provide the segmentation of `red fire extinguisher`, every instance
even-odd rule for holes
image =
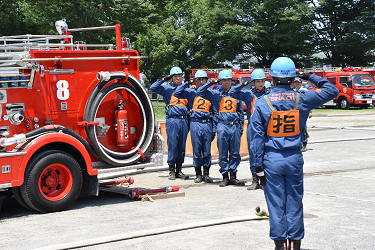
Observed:
[[[120,147],[128,146],[128,125],[127,112],[124,108],[122,102],[121,100],[119,106],[116,107],[115,112],[115,123],[116,141],[116,145]]]

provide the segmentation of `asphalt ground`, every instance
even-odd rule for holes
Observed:
[[[32,249],[93,239],[127,233],[167,227],[190,223],[197,223],[234,217],[253,215],[256,206],[267,207],[262,190],[249,191],[245,188],[252,182],[248,161],[242,161],[238,169],[238,179],[246,181],[246,187],[217,187],[221,177],[218,165],[212,165],[211,174],[214,180],[213,184],[194,183],[194,168],[184,168],[183,172],[191,176],[189,180],[168,180],[168,172],[164,171],[135,175],[135,184],[159,188],[178,184],[186,196],[154,201],[132,201],[123,196],[101,192],[98,197],[82,196],[66,211],[47,214],[39,214],[25,209],[12,198],[4,200],[0,216],[0,249]],[[308,151],[304,153],[304,209],[305,237],[302,241],[302,249],[375,249],[375,114],[364,115],[326,116],[314,116],[308,123],[309,140]],[[274,249],[273,241],[269,237],[269,220],[250,220],[197,228],[130,239],[81,248],[84,249],[226,249]],[[186,162],[191,163],[192,159],[187,157]]]

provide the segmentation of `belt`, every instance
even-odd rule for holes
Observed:
[[[168,115],[168,118],[183,119],[187,118],[187,116],[172,116]]]
[[[298,147],[286,148],[282,150],[275,149],[273,148],[267,147],[266,146],[265,151],[272,151],[277,152],[288,151],[301,150],[301,147]]]
[[[219,124],[220,123],[227,125],[231,125],[239,123],[239,121],[238,120],[234,121],[227,121],[219,120]]]
[[[195,122],[206,123],[211,121],[211,119],[203,119],[191,118],[190,120],[191,122]]]

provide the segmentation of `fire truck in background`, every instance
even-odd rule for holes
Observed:
[[[59,35],[24,35],[0,37],[0,78],[0,196],[13,194],[15,198],[22,206],[40,212],[48,212],[64,210],[74,202],[80,194],[98,195],[99,180],[119,177],[131,169],[141,169],[162,165],[163,138],[155,132],[155,120],[153,107],[146,91],[140,82],[139,61],[148,57],[139,56],[137,51],[131,49],[129,40],[121,37],[121,25],[98,27],[69,29],[64,19],[55,23]],[[116,33],[116,50],[112,44],[87,44],[82,41],[73,41],[72,33],[103,29],[114,29]]]
[[[232,73],[233,81],[236,83],[234,84],[243,83],[251,80],[251,73],[255,70],[253,69],[228,69]],[[209,81],[213,79],[218,79],[218,78],[220,71],[224,70],[224,68],[220,69],[191,69],[190,79],[194,79],[194,78],[196,71],[201,70],[206,71]],[[267,81],[271,81],[271,76],[269,76],[268,71],[270,70],[267,70],[263,69],[265,73]],[[245,87],[245,89],[252,88],[253,84],[251,83]]]
[[[325,104],[322,106],[336,106],[342,109],[348,109],[352,106],[363,108],[367,108],[375,103],[375,85],[374,78],[375,71],[373,68],[353,67],[348,68],[332,67],[325,68],[317,68],[303,69],[300,71],[306,72],[313,73],[319,76],[323,77],[327,79],[331,82],[335,84],[339,91],[339,94],[336,98]]]

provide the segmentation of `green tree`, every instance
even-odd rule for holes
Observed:
[[[326,64],[330,64],[334,66],[365,66],[375,61],[374,49],[375,33],[375,9],[373,0],[323,0],[315,1],[311,0],[311,4],[315,5],[316,9],[315,13],[316,17],[316,26],[314,40],[318,49],[323,52],[326,58],[321,61]]]
[[[165,5],[162,15],[163,19],[161,23],[156,23],[149,25],[145,33],[141,33],[136,36],[135,47],[142,55],[148,55],[150,59],[150,63],[142,67],[148,77],[152,82],[163,75],[168,74],[171,67],[180,66],[187,76],[190,69],[195,68],[216,67],[217,63],[234,59],[237,54],[242,53],[242,49],[244,28],[237,19],[238,14],[242,14],[242,10],[233,5],[229,1],[197,0],[188,0],[184,1],[172,0]]]
[[[1,7],[0,16],[0,36],[6,36],[13,35],[26,34],[27,32],[27,26],[26,28],[23,21],[24,17],[22,13],[19,8],[18,2],[17,2],[13,0],[0,0],[0,9]]]
[[[112,21],[107,18],[107,14],[113,9],[110,8],[114,5],[114,0],[99,0],[95,1],[89,0],[69,0],[65,1],[57,0],[18,0],[13,2],[15,2],[24,26],[28,34],[57,34],[57,32],[54,25],[56,20],[65,19],[69,27],[70,28],[87,27],[91,27],[113,25]],[[83,40],[87,43],[97,43],[110,42],[115,43],[115,36],[113,31],[103,30],[95,31],[77,32],[73,33],[75,41],[79,40]]]
[[[286,56],[293,59],[297,67],[306,67],[311,65],[311,56],[315,51],[314,46],[311,40],[312,28],[312,10],[304,0],[287,0],[283,1],[263,0],[245,0],[240,3],[246,10],[241,18],[243,21],[247,31],[246,36],[247,43],[244,48],[247,55],[256,57],[258,61],[256,66],[261,67],[270,67],[273,60],[281,56]]]

